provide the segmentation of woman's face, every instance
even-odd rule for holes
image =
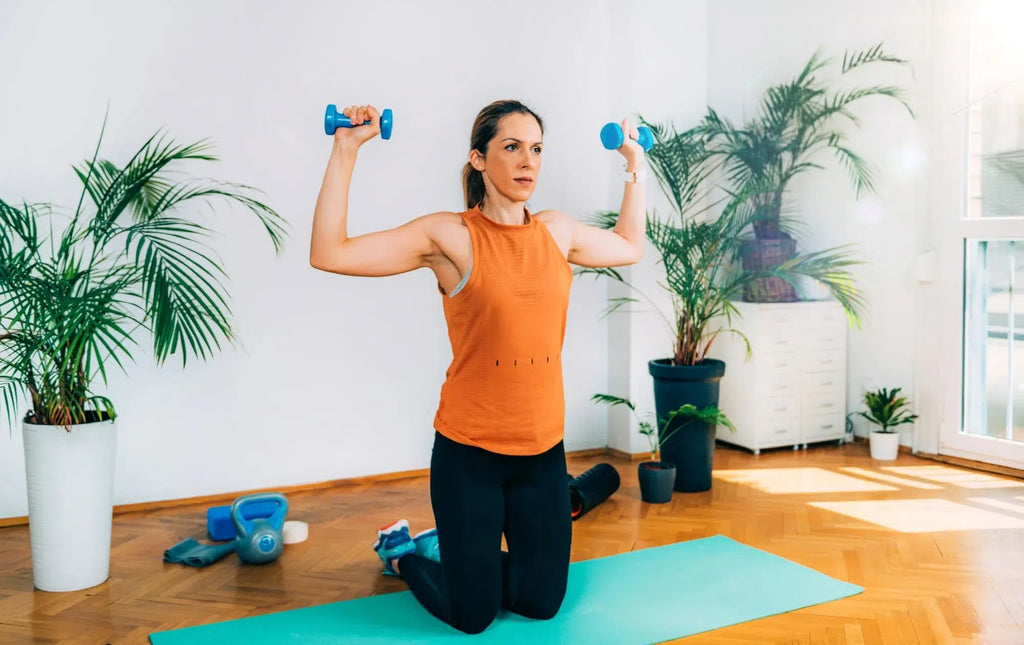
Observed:
[[[525,202],[530,198],[534,190],[541,165],[542,137],[541,129],[536,119],[530,114],[513,113],[504,116],[500,122],[497,134],[489,143],[486,159],[476,151],[471,151],[470,160],[474,167],[483,172],[488,191],[494,190],[514,202]]]

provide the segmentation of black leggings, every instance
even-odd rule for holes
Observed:
[[[541,454],[530,456],[507,456],[455,442],[436,432],[431,463],[430,490],[440,549],[440,563],[411,553],[398,559],[400,573],[419,602],[434,616],[465,633],[480,633],[495,619],[500,607],[530,618],[549,619],[557,613],[566,591],[571,539],[570,501],[564,447],[562,443]],[[508,553],[501,551],[502,532],[507,542]]]

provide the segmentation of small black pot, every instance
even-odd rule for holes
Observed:
[[[643,462],[638,465],[638,474],[642,501],[650,503],[665,503],[671,500],[676,474],[676,466],[669,462],[651,462]]]

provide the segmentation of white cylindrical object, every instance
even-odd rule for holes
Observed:
[[[284,544],[291,544],[303,542],[308,538],[308,523],[300,521],[284,521],[282,528],[282,535]]]
[[[23,423],[30,534],[34,585],[38,590],[58,592],[84,589],[103,583],[109,576],[116,439],[116,422],[106,421],[65,427]]]
[[[889,461],[896,460],[898,455],[899,445],[899,433],[895,432],[885,433],[873,431],[870,433],[869,444],[871,457],[876,460]]]

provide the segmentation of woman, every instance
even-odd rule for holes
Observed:
[[[621,121],[628,136],[619,151],[626,159],[626,184],[618,221],[613,231],[585,225],[564,213],[552,210],[530,213],[525,207],[536,186],[541,165],[543,124],[539,116],[517,101],[498,101],[481,110],[474,123],[463,183],[467,211],[430,213],[396,228],[348,238],[347,209],[350,182],[359,147],[379,133],[379,112],[372,106],[354,106],[343,110],[352,122],[370,125],[338,129],[314,213],[310,265],[325,271],[354,276],[387,276],[427,267],[436,275],[453,352],[434,422],[435,434],[430,471],[430,495],[437,528],[412,538],[405,519],[379,530],[374,548],[384,563],[384,574],[401,576],[420,603],[437,618],[466,633],[483,632],[502,607],[530,618],[547,619],[556,615],[565,594],[570,553],[571,523],[564,447],[564,400],[561,361],[572,264],[589,267],[623,266],[639,261],[643,252],[645,211],[641,169],[643,156],[636,129]],[[501,552],[502,533],[509,551]]]

